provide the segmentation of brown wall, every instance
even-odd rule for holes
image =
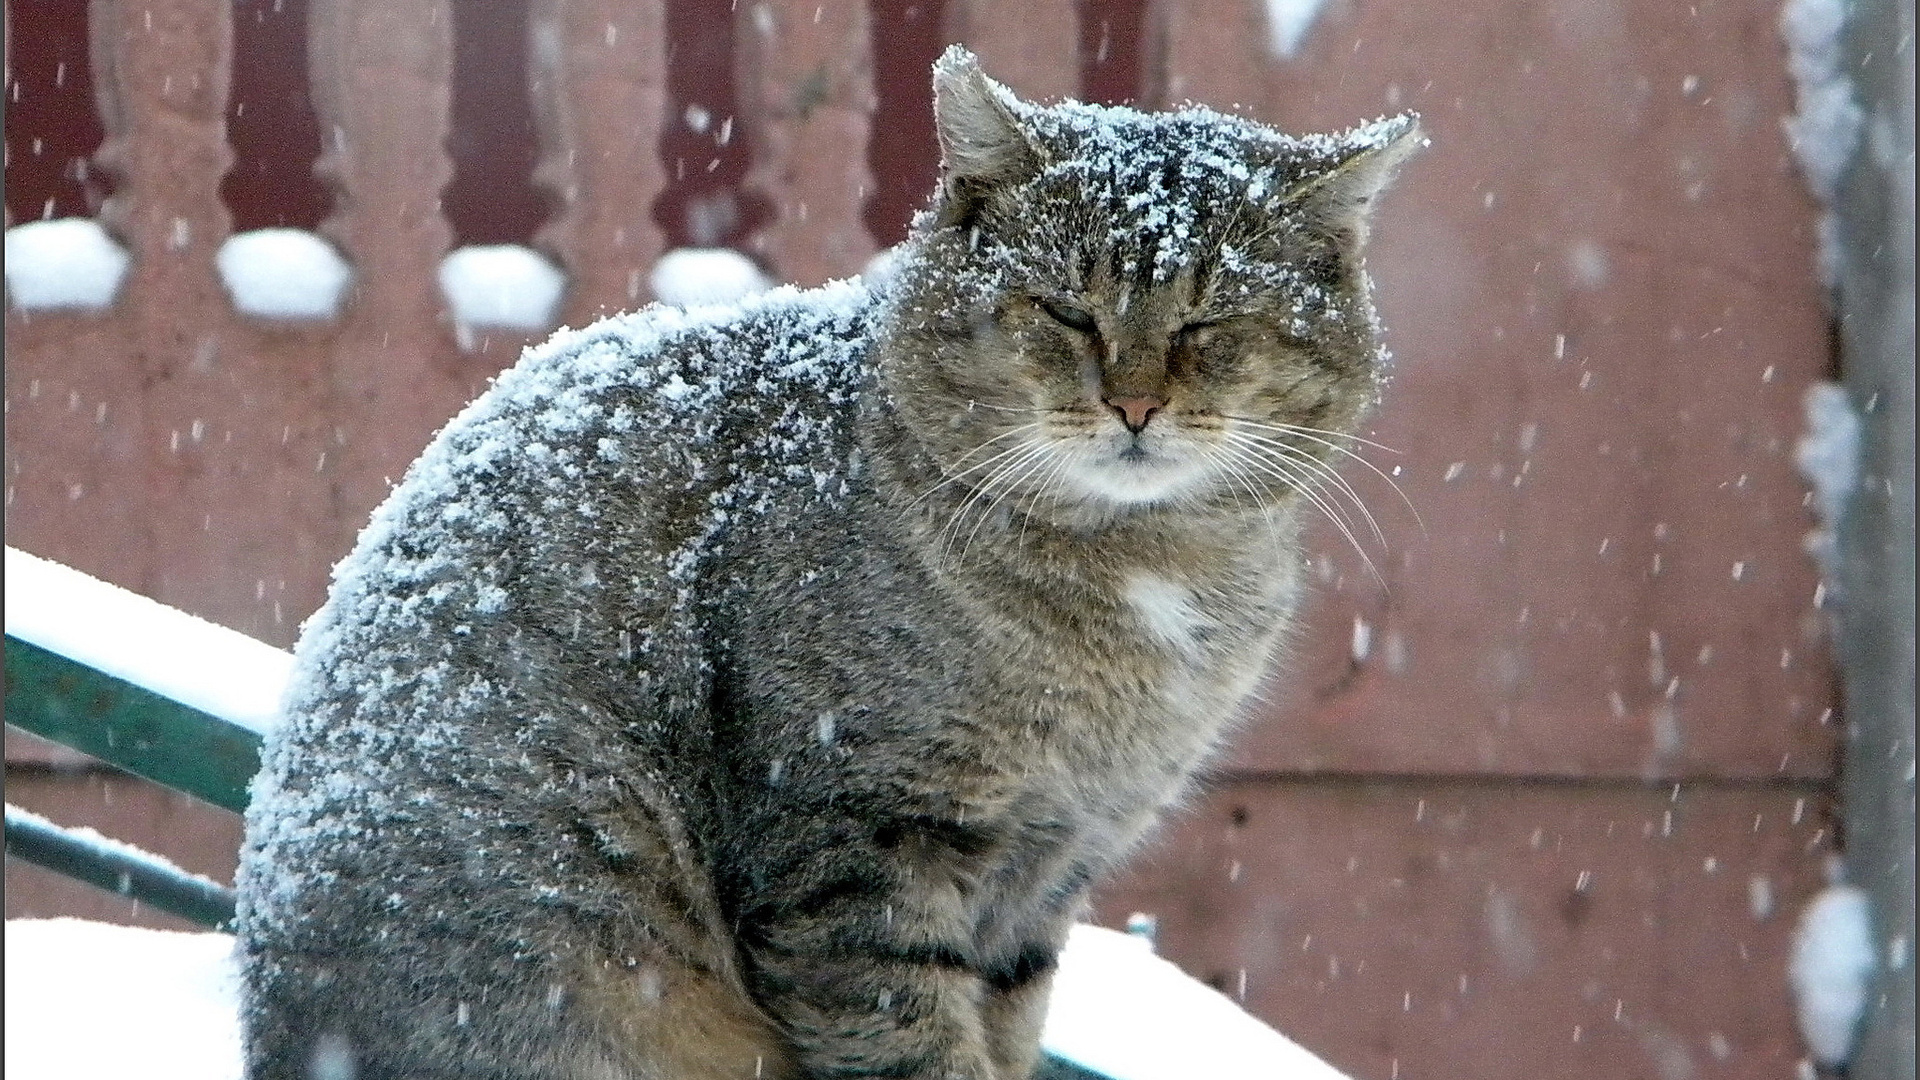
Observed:
[[[245,28],[257,5],[218,0],[104,0],[93,5],[108,220],[135,252],[136,269],[116,309],[100,317],[6,314],[7,541],[285,646],[367,512],[426,439],[524,340],[502,334],[463,354],[442,317],[431,270],[449,246],[537,201],[530,235],[573,275],[566,322],[637,303],[652,259],[689,236],[687,206],[719,200],[735,212],[722,236],[802,284],[857,270],[931,181],[925,66],[947,39],[967,40],[1017,90],[1229,106],[1299,131],[1418,108],[1434,142],[1383,205],[1371,262],[1398,369],[1371,437],[1400,451],[1373,453],[1419,513],[1361,467],[1346,471],[1388,533],[1375,578],[1331,528],[1315,540],[1325,581],[1297,656],[1203,796],[1100,902],[1102,921],[1155,912],[1165,953],[1358,1077],[1744,1077],[1789,1075],[1798,1056],[1782,970],[1787,930],[1835,844],[1828,804],[1839,724],[1793,448],[1803,387],[1829,372],[1828,319],[1813,269],[1813,213],[1777,124],[1792,102],[1771,1],[1682,5],[1645,0],[1415,4],[1330,0],[1293,58],[1271,55],[1255,0],[747,4],[731,24],[726,1],[531,0],[528,18],[561,40],[563,63],[532,71],[524,129],[462,101],[519,84],[463,73],[499,33],[447,0],[315,2],[306,34]],[[233,314],[211,269],[219,239],[282,213],[221,176],[266,167],[300,175],[316,154],[329,204],[324,225],[363,283],[339,324],[288,329]],[[9,740],[9,797],[72,823],[103,823],[201,869],[230,872],[233,822],[172,796],[124,795],[139,785],[24,763]],[[249,134],[227,89],[270,85],[305,36],[316,130],[345,133],[326,148]],[[9,863],[7,915],[48,913],[76,902]],[[722,147],[676,122],[691,101],[737,117],[741,135]],[[539,163],[524,183],[461,184],[474,155]],[[35,123],[36,87],[7,113],[12,162]],[[9,220],[36,216],[46,197],[8,172]],[[84,190],[70,184],[61,212],[87,212]]]

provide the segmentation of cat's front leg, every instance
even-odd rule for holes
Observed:
[[[1001,940],[987,950],[994,958],[982,966],[987,989],[981,1011],[990,1053],[1002,1080],[1028,1080],[1039,1064],[1043,1030],[1058,956],[1073,920],[1071,911],[1057,915],[1024,934],[996,934]]]
[[[897,890],[860,880],[829,877],[816,888],[762,907],[740,933],[750,985],[763,1008],[773,1015],[792,1042],[804,1076],[816,1080],[879,1076],[909,1080],[1004,1080],[993,1060],[981,1011],[989,990],[970,951],[956,897],[929,897],[926,885]]]

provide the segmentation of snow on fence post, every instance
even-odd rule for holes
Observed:
[[[1916,1066],[1915,928],[1915,223],[1913,0],[1865,0],[1847,7],[1842,62],[1865,114],[1864,132],[1838,189],[1839,311],[1844,380],[1852,401],[1862,412],[1864,438],[1858,481],[1839,532],[1841,602],[1839,642],[1848,729],[1841,771],[1848,873],[1872,898],[1878,967],[1850,1067],[1854,1078],[1912,1076]]]
[[[665,186],[665,171],[657,152],[666,100],[667,50],[664,0],[531,0],[529,63],[533,109],[541,152],[534,174],[534,184],[556,196],[561,209],[535,239],[566,268],[570,281],[561,322],[578,327],[603,314],[634,308],[645,302],[648,273],[665,246],[650,211]]]
[[[735,39],[739,104],[754,160],[745,186],[767,197],[774,208],[772,220],[751,239],[750,248],[770,264],[776,277],[805,286],[859,273],[877,250],[862,215],[872,184],[866,156],[875,100],[867,3],[821,4],[811,0],[751,0],[740,5]]]

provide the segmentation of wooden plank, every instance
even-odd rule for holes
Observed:
[[[772,219],[748,241],[752,251],[767,261],[779,278],[807,286],[859,273],[877,250],[861,213],[871,184],[866,152],[873,107],[870,34],[865,3],[822,4],[809,0],[751,0],[740,5],[735,37],[741,118],[753,148],[754,162],[745,186],[771,201]]]
[[[1816,785],[1685,785],[1678,790],[1622,784],[1463,782],[1412,778],[1395,782],[1228,782],[1199,800],[1118,881],[1098,891],[1097,922],[1117,928],[1136,910],[1157,916],[1159,951],[1353,1077],[1472,1077],[1476,1080],[1535,1080],[1542,1077],[1791,1077],[1801,1054],[1783,969],[1795,918],[1803,902],[1824,883],[1820,860],[1834,849],[1826,789]]]
[[[1247,109],[1290,130],[1327,130],[1400,108],[1420,108],[1433,142],[1384,201],[1369,262],[1397,364],[1371,437],[1402,451],[1368,455],[1397,478],[1425,522],[1424,534],[1388,485],[1355,466],[1345,470],[1389,531],[1389,549],[1372,551],[1384,588],[1329,528],[1317,536],[1327,573],[1278,705],[1262,712],[1236,760],[1250,769],[1625,776],[1829,776],[1834,758],[1833,678],[1814,568],[1801,549],[1804,486],[1791,463],[1803,389],[1828,371],[1827,314],[1812,269],[1812,212],[1773,119],[1791,109],[1768,8],[1631,3],[1617,19],[1499,0],[1466,11],[1419,5],[1328,5],[1289,58],[1269,54],[1260,6],[1235,0],[1171,0],[1157,7],[1174,94]]]
[[[665,245],[649,213],[665,187],[665,172],[657,153],[666,104],[667,52],[664,5],[658,0],[536,0],[532,13],[532,88],[543,153],[535,174],[536,183],[554,194],[561,210],[537,238],[567,269],[570,281],[563,321],[577,327],[602,314],[638,307],[649,298],[645,279]]]

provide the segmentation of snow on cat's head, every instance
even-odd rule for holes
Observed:
[[[1414,116],[1383,119],[1335,135],[1289,136],[1256,122],[1195,106],[1161,114],[1068,102],[1048,107],[1025,102],[981,73],[971,54],[956,46],[934,68],[935,111],[944,158],[936,203],[915,221],[915,245],[896,283],[895,349],[882,372],[948,472],[992,494],[1101,513],[1206,498],[1305,499],[1332,477],[1327,461],[1377,394],[1382,354],[1361,255],[1372,201],[1404,158],[1424,142]]]

